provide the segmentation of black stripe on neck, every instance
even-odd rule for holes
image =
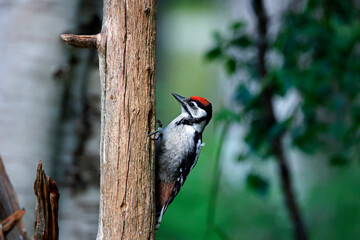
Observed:
[[[198,123],[202,123],[200,122],[206,121],[206,117],[203,117],[199,118],[191,118],[189,119],[183,118],[174,124],[179,125],[192,125]]]
[[[183,106],[183,107],[186,111],[191,117],[192,118],[193,117],[191,113],[187,107],[188,106]]]

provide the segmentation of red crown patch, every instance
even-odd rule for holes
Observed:
[[[196,96],[192,96],[191,98],[190,96],[190,100],[197,101],[199,101],[202,105],[207,106],[211,103],[210,102],[204,98]]]

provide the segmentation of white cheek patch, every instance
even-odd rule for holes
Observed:
[[[206,116],[206,111],[198,107],[197,103],[194,103],[195,107],[190,107],[189,105],[188,109],[193,117],[196,118],[201,118]]]

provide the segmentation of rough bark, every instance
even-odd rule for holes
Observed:
[[[147,134],[155,129],[155,81],[154,77],[155,63],[155,43],[156,29],[155,25],[156,9],[156,0],[141,1],[137,0],[104,0],[103,24],[101,33],[94,37],[99,54],[101,90],[101,127],[100,160],[101,175],[100,184],[100,203],[99,226],[97,239],[154,239],[154,146]],[[72,36],[69,44],[78,47],[82,45],[87,45],[91,37],[87,36],[86,41],[81,37]]]
[[[280,179],[285,200],[285,204],[291,220],[294,230],[294,238],[300,240],[304,240],[308,239],[305,227],[296,198],[293,186],[290,168],[288,164],[282,144],[283,134],[279,134],[273,141],[271,147],[272,151],[276,158],[278,163]],[[268,20],[263,0],[252,0],[252,4],[257,20],[258,46],[258,72],[263,79],[267,74],[266,59],[266,53],[268,49],[267,39],[266,37],[268,26]],[[272,103],[272,100],[274,96],[274,92],[270,83],[263,90],[262,95],[266,113],[266,121],[269,129],[273,128],[277,123]]]
[[[21,219],[25,212],[25,210],[20,210],[16,194],[12,185],[8,177],[4,165],[0,156],[0,224],[2,224],[2,231],[0,228],[0,239],[3,232],[7,240],[29,239]]]
[[[100,60],[100,75],[102,87],[102,122],[101,147],[100,152],[101,156],[100,207],[98,240],[103,239],[135,239],[154,239],[154,147],[147,134],[155,129],[155,81],[154,77],[155,63],[155,33],[156,1],[152,0],[143,1],[135,0],[114,1],[106,0],[104,4],[104,14],[101,43],[99,48]]]
[[[58,204],[60,195],[56,184],[54,180],[47,176],[42,169],[42,161],[38,165],[37,172],[37,176],[34,184],[34,188],[35,194],[37,198],[37,202],[35,212],[35,227],[33,239],[36,240],[57,240],[59,236],[58,219]]]

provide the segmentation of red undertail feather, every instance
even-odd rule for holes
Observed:
[[[163,206],[164,206],[169,199],[171,195],[174,185],[174,183],[160,183],[158,187],[157,196],[158,194],[157,198],[158,202],[157,205],[162,207]]]

